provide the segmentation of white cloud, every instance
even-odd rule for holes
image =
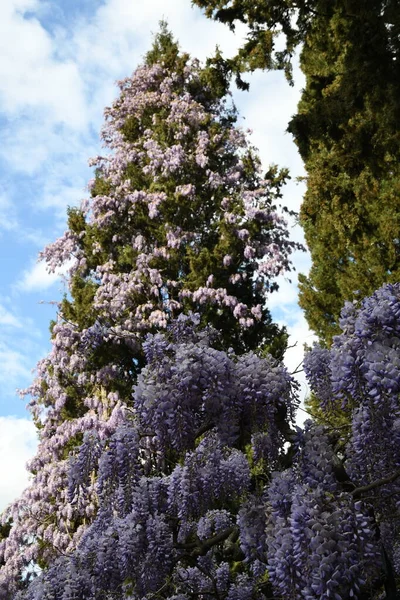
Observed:
[[[0,326],[9,326],[15,328],[21,328],[22,324],[18,318],[7,309],[4,306],[0,305]]]
[[[34,109],[47,117],[51,116],[55,122],[67,122],[76,127],[83,127],[86,123],[86,108],[81,77],[76,64],[70,60],[59,60],[55,58],[52,38],[37,19],[31,14],[27,19],[23,12],[27,10],[32,11],[40,6],[38,2],[11,2],[0,3],[0,99],[3,112],[11,116]]]
[[[281,326],[285,326],[289,335],[288,346],[284,359],[284,363],[290,373],[294,374],[295,379],[300,385],[299,391],[300,407],[297,414],[297,423],[300,427],[309,416],[304,410],[304,402],[309,395],[310,391],[302,366],[304,355],[304,345],[311,346],[317,339],[315,335],[309,328],[303,313],[298,304],[298,297],[297,274],[293,273],[291,283],[284,276],[278,277],[279,290],[271,294],[268,299],[268,307],[271,311],[273,319]],[[299,254],[296,261],[298,269],[307,273],[309,266],[309,256],[306,254]]]
[[[46,264],[42,262],[34,264],[30,269],[24,271],[20,280],[16,285],[17,289],[27,292],[43,290],[47,289],[53,285],[58,279],[57,274],[48,272]]]
[[[29,483],[28,474],[25,467],[27,461],[34,455],[37,445],[37,435],[36,430],[33,424],[30,420],[11,416],[9,417],[0,417],[0,512],[4,509],[6,505],[20,495],[23,490]]]
[[[26,11],[30,11],[35,9],[38,7],[39,1],[37,0],[3,0],[2,5],[2,9],[6,12],[11,13],[18,12],[23,13]]]
[[[15,289],[19,291],[28,292],[44,291],[49,288],[63,277],[71,266],[72,261],[65,265],[54,273],[49,273],[47,265],[44,261],[34,263],[29,269],[28,269],[23,272],[20,279],[14,285]]]
[[[10,197],[0,193],[0,233],[10,233],[15,235],[15,239],[19,242],[29,242],[33,244],[38,248],[42,248],[45,241],[43,234],[39,229],[36,229],[21,223],[20,217],[18,213],[16,204],[11,201]],[[12,195],[12,191],[10,190],[10,195]]]
[[[28,175],[33,175],[41,169],[45,169],[49,177],[56,164],[66,168],[65,157],[69,156],[68,164],[71,174],[74,164],[71,159],[75,157],[80,159],[83,151],[84,141],[76,134],[72,134],[70,127],[66,125],[57,125],[49,114],[42,118],[35,114],[24,115],[21,111],[16,118],[10,120],[2,127],[2,145],[0,149],[0,156],[14,171]],[[86,160],[81,164],[85,165]]]
[[[15,385],[17,381],[25,380],[30,376],[31,372],[27,365],[28,360],[26,356],[19,351],[10,347],[4,340],[0,340],[0,382],[9,386],[13,381]]]
[[[82,199],[88,196],[86,189],[86,182],[81,178],[81,186],[77,185],[69,185],[68,183],[64,183],[59,175],[55,175],[44,187],[40,204],[37,208],[39,210],[48,209],[50,208],[55,216],[65,222],[66,211],[67,207],[75,206],[79,205]],[[77,181],[73,183],[79,183],[79,177],[76,177]]]
[[[17,393],[17,388],[22,389],[28,387],[32,380],[32,368],[35,362],[47,354],[47,336],[44,344],[43,337],[43,331],[38,323],[23,315],[18,308],[14,308],[15,298],[6,298],[1,298],[0,307],[0,386],[1,390],[0,401],[0,415],[15,414],[20,415],[25,413],[24,402]],[[0,432],[0,445],[1,443],[1,430]]]
[[[268,296],[268,306],[271,311],[277,310],[284,311],[286,310],[290,311],[292,307],[297,305],[298,292],[296,282],[290,282],[285,276],[281,276],[276,280],[279,285],[279,289]]]
[[[165,19],[173,33],[178,39],[183,49],[202,59],[213,52],[217,43],[227,52],[233,52],[239,42],[238,38],[224,25],[205,19],[199,9],[193,8],[187,0],[149,0],[145,2],[118,0],[107,0],[97,11],[90,22],[82,21],[80,27],[76,29],[70,48],[80,65],[111,73],[123,72],[124,76],[129,75],[142,55],[149,49],[152,37],[158,30],[160,20]]]
[[[295,371],[301,363],[304,355],[303,349],[305,344],[312,346],[313,342],[316,341],[316,336],[311,332],[302,312],[299,308],[293,315],[292,324],[287,326],[289,337],[288,349],[285,356],[285,364],[291,372]]]
[[[245,117],[244,125],[253,130],[252,140],[256,147],[259,148],[262,159],[265,165],[273,162],[283,167],[288,167],[298,176],[304,174],[302,162],[291,135],[286,132],[289,120],[297,111],[297,105],[300,99],[301,89],[304,84],[304,77],[298,66],[296,58],[294,58],[294,86],[290,87],[283,73],[279,71],[267,72],[257,71],[246,77],[250,84],[250,92],[235,92],[235,98],[241,105],[241,115]]]
[[[0,230],[10,231],[15,230],[18,226],[18,222],[16,216],[16,212],[15,208],[9,198],[4,194],[0,194]]]
[[[311,332],[300,309],[292,306],[290,324],[284,319],[279,322],[280,325],[286,325],[289,336],[288,346],[284,359],[284,363],[290,373],[294,374],[296,381],[300,384],[299,395],[301,403],[300,408],[297,414],[297,423],[300,427],[309,416],[304,410],[304,402],[309,394],[309,388],[303,369],[302,364],[304,356],[304,345],[311,346],[316,339],[315,335]]]

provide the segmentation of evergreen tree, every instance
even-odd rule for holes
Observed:
[[[371,293],[386,281],[397,282],[400,278],[400,166],[400,69],[397,54],[390,45],[390,29],[380,13],[382,3],[366,2],[353,12],[347,7],[338,7],[327,16],[315,18],[314,25],[302,52],[301,63],[307,82],[296,116],[289,125],[289,130],[293,132],[307,170],[307,189],[301,209],[301,220],[313,261],[309,277],[300,276],[300,304],[312,329],[328,344],[339,329],[339,315],[344,300],[360,299]]]
[[[13,522],[0,544],[0,598],[9,598],[18,578],[28,579],[29,565],[47,566],[53,557],[72,552],[97,512],[96,466],[91,471],[84,493],[71,500],[67,488],[69,458],[89,431],[106,444],[130,411],[134,410],[132,391],[144,362],[143,343],[146,334],[162,330],[180,313],[198,312],[201,325],[212,324],[218,333],[218,348],[238,352],[269,349],[279,358],[286,344],[286,333],[273,324],[266,305],[268,293],[276,288],[272,278],[289,268],[289,255],[296,245],[289,241],[285,221],[276,209],[285,175],[272,166],[266,177],[261,177],[259,156],[247,141],[245,133],[235,126],[236,113],[227,100],[227,82],[223,73],[214,67],[204,67],[181,52],[164,26],[142,66],[119,84],[121,92],[111,108],[107,109],[103,137],[108,153],[91,161],[96,168],[94,180],[90,184],[91,198],[78,209],[70,209],[67,233],[42,253],[51,270],[72,260],[68,295],[60,305],[57,322],[52,324],[52,351],[38,366],[38,377],[27,392],[31,397],[30,407],[40,431],[39,451],[31,462],[32,484],[3,515],[3,523]],[[100,458],[94,446],[92,459]]]
[[[398,235],[400,223],[400,132],[400,4],[398,0],[366,0],[362,2],[347,0],[332,0],[254,2],[246,0],[193,0],[196,4],[205,8],[208,15],[234,26],[236,20],[246,22],[250,28],[249,39],[235,58],[230,60],[226,66],[238,74],[256,68],[283,68],[291,78],[291,57],[296,46],[301,43],[301,67],[306,77],[306,85],[296,114],[289,123],[289,130],[293,135],[307,170],[307,189],[301,209],[300,219],[311,254],[312,266],[308,277],[300,276],[300,302],[310,326],[325,343],[331,343],[332,336],[340,331],[338,321],[341,308],[345,300],[359,299],[371,293],[385,281],[398,281],[400,274],[400,244]],[[278,33],[284,33],[286,45],[283,51],[274,51],[274,42]]]

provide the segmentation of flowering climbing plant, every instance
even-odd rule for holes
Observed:
[[[343,331],[327,354],[316,347],[306,358],[306,371],[316,390],[319,380],[325,391],[331,381],[330,402],[343,402],[342,389],[347,388],[346,402],[352,402],[352,418],[347,431],[307,421],[301,430],[294,422],[298,402],[294,380],[284,367],[272,357],[262,358],[251,352],[241,355],[218,349],[218,331],[201,326],[199,315],[180,316],[162,333],[148,334],[144,346],[146,362],[133,389],[133,403],[109,438],[87,430],[79,449],[71,454],[67,466],[69,503],[87,502],[87,496],[94,485],[98,506],[96,516],[82,535],[76,549],[59,557],[25,589],[15,594],[15,600],[151,599],[178,600],[202,599],[227,600],[285,599],[396,598],[396,579],[400,573],[398,557],[398,480],[400,476],[396,456],[396,417],[391,422],[388,415],[399,400],[395,385],[373,378],[370,372],[395,372],[399,341],[400,286],[386,286],[358,306],[347,306],[343,312]],[[344,347],[357,354],[364,365],[356,388],[350,383],[348,371],[338,375],[337,360]],[[375,389],[382,384],[379,405],[367,382],[372,377]],[[360,418],[360,405],[371,405],[371,418]],[[328,415],[332,405],[323,403]],[[343,355],[344,365],[352,363]]]
[[[391,566],[385,568],[386,574],[400,573],[400,399],[400,284],[386,284],[359,304],[347,302],[342,311],[340,323],[342,334],[335,337],[332,346],[329,350],[316,346],[306,357],[304,367],[312,388],[320,399],[323,411],[328,423],[332,415],[339,410],[351,417],[339,429],[336,443],[345,455],[344,465],[351,484],[363,490],[375,519],[377,533],[381,540],[384,553]]]
[[[185,414],[173,416],[180,425],[181,434],[172,440],[162,428],[163,411],[153,415],[138,392],[135,402],[132,394],[140,371],[146,363],[143,343],[147,334],[164,330],[178,315],[196,311],[202,325],[211,324],[219,333],[218,351],[232,349],[239,354],[258,348],[269,349],[280,357],[285,347],[286,333],[272,322],[265,301],[275,287],[274,278],[290,268],[290,253],[298,246],[289,240],[286,222],[277,205],[285,175],[272,168],[266,178],[261,172],[260,161],[245,132],[237,124],[237,114],[229,100],[224,76],[181,53],[168,32],[163,28],[143,65],[119,84],[120,93],[111,107],[105,110],[104,153],[91,161],[96,173],[89,185],[90,197],[77,209],[70,209],[67,232],[41,254],[50,270],[69,264],[68,293],[59,306],[58,320],[52,324],[52,349],[48,356],[38,363],[36,380],[26,391],[30,409],[39,430],[39,450],[30,463],[31,485],[3,514],[0,547],[0,594],[6,598],[38,568],[47,568],[55,557],[71,554],[100,509],[97,467],[89,468],[81,494],[71,497],[68,491],[70,472],[69,456],[83,443],[94,464],[105,460],[100,450],[106,444],[121,446],[126,437],[118,428],[127,426],[127,410],[137,410],[133,405],[142,403],[143,415],[156,428],[160,443],[177,445],[176,452],[194,444],[194,432],[184,430]],[[259,438],[260,453],[267,442]]]

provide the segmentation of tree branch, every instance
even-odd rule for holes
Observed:
[[[198,546],[194,550],[192,553],[193,556],[204,556],[213,546],[218,544],[225,540],[234,532],[239,528],[235,525],[234,525],[215,535],[208,539],[203,542],[200,542]]]
[[[190,550],[190,556],[193,557],[203,556],[214,546],[224,541],[234,534],[239,531],[237,525],[234,525],[226,529],[211,537],[204,541],[197,539],[196,541],[185,544],[178,544],[175,546],[179,549]]]
[[[351,492],[354,498],[358,498],[364,493],[381,486],[391,483],[400,477],[400,470],[389,476],[375,481],[367,485],[356,488]]]

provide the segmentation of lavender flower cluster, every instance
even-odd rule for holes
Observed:
[[[296,401],[292,393],[293,381],[282,366],[250,354],[239,357],[216,350],[213,345],[219,338],[213,330],[197,330],[198,317],[181,317],[163,334],[148,336],[145,346],[149,362],[142,372],[133,393],[133,410],[127,412],[113,434],[106,437],[94,429],[85,433],[79,452],[67,460],[68,500],[71,505],[87,502],[89,490],[94,492],[98,510],[92,523],[81,535],[77,548],[64,553],[24,591],[16,594],[15,599],[51,598],[55,600],[73,600],[101,598],[131,598],[139,600],[158,594],[163,598],[193,596],[230,599],[254,598],[266,568],[266,550],[263,545],[255,553],[248,549],[254,535],[264,539],[265,517],[262,512],[262,502],[251,493],[253,475],[245,433],[271,427],[284,397],[288,405],[287,415],[294,413]],[[229,563],[232,551],[242,560],[246,556],[241,574],[232,573]],[[3,589],[11,598],[15,592],[13,581],[3,579]],[[283,454],[284,441],[276,440]],[[255,510],[258,516],[256,524],[251,521]],[[252,382],[256,368],[259,377]]]
[[[87,500],[89,490],[94,489],[97,510],[90,526],[81,532],[77,547],[50,561],[50,567],[24,590],[18,592],[12,580],[3,581],[3,597],[18,600],[92,600],[100,598],[118,600],[147,600],[156,596],[165,600],[189,600],[194,597],[210,600],[252,600],[270,598],[324,600],[366,597],[366,591],[379,592],[384,556],[397,569],[399,527],[391,527],[386,519],[395,480],[359,488],[353,455],[360,451],[368,470],[368,448],[356,448],[354,439],[349,440],[344,458],[337,455],[326,428],[307,421],[303,430],[292,430],[297,401],[293,394],[293,382],[283,367],[269,358],[262,359],[251,353],[240,356],[215,349],[219,336],[210,328],[200,330],[198,316],[192,315],[175,320],[164,334],[148,335],[145,346],[148,361],[133,391],[133,408],[125,413],[114,434],[106,437],[97,432],[85,433],[79,452],[67,461],[65,472],[69,480],[69,501],[74,505]],[[265,435],[275,440],[277,449],[258,458],[254,440]],[[338,475],[338,465],[343,469],[343,460],[347,473],[346,486]],[[377,461],[386,451],[384,439],[381,452],[376,445]],[[291,448],[287,448],[284,432],[289,432]],[[367,437],[370,423],[364,422]],[[283,419],[286,429],[279,426]]]
[[[269,517],[266,529],[266,541],[268,560],[268,572],[276,593],[287,599],[327,600],[331,598],[341,599],[358,596],[367,582],[372,583],[379,575],[381,564],[381,550],[377,539],[374,522],[361,502],[355,502],[351,494],[341,491],[333,475],[329,452],[329,443],[321,427],[310,427],[304,437],[304,445],[299,451],[291,469],[274,474],[268,493],[269,507]]]
[[[90,265],[92,275],[100,284],[93,300],[98,313],[118,323],[123,317],[125,326],[133,333],[157,327],[162,327],[190,301],[194,309],[209,304],[228,309],[244,328],[251,328],[262,318],[261,302],[242,303],[235,289],[245,277],[255,285],[269,286],[269,280],[289,268],[289,255],[299,245],[289,240],[286,222],[273,206],[274,190],[272,184],[261,177],[259,159],[242,131],[225,118],[227,108],[218,97],[208,106],[201,90],[201,67],[197,61],[187,62],[183,74],[169,70],[161,64],[145,65],[137,69],[132,76],[118,83],[122,94],[105,113],[106,121],[102,136],[112,154],[94,158],[91,162],[108,192],[95,195],[81,207],[86,221],[82,232],[68,232],[60,239],[46,248],[42,255],[52,270],[72,256],[76,258],[70,273],[87,273]],[[195,287],[176,273],[166,278],[164,274],[189,242],[192,255],[197,256],[205,246],[214,257],[201,284]],[[214,224],[208,236],[198,234],[198,217]],[[132,254],[130,270],[120,270],[120,255]],[[138,229],[136,222],[144,212],[148,222]],[[138,124],[136,135],[125,133],[133,122]],[[101,241],[92,242],[93,232],[102,229]],[[248,158],[254,166],[251,173],[243,167]],[[230,239],[230,254],[221,251]],[[171,219],[171,205],[180,206]],[[154,226],[160,231],[154,240]]]
[[[347,472],[355,486],[372,486],[368,493],[369,502],[378,516],[379,527],[386,551],[391,556],[396,553],[400,520],[399,502],[400,486],[400,284],[386,284],[359,304],[349,303],[344,307],[340,322],[343,332],[333,340],[330,350],[315,347],[308,355],[305,362],[305,369],[312,389],[322,401],[322,408],[328,412],[332,406],[345,406],[351,417],[346,435],[348,440],[345,448],[344,463]],[[386,535],[389,528],[394,535]]]

